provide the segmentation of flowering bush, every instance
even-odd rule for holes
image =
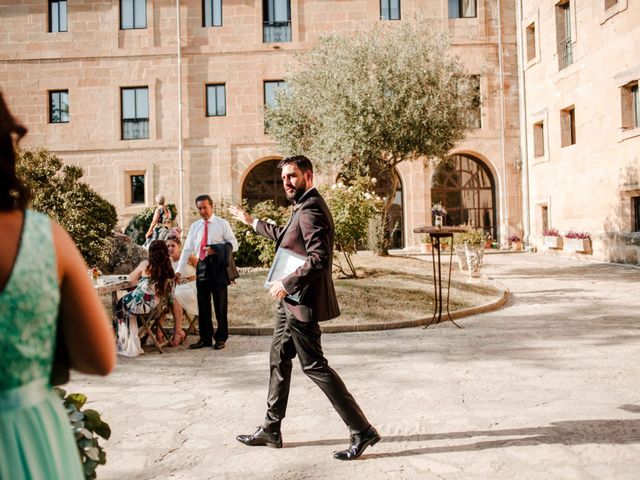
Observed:
[[[513,243],[516,242],[520,242],[521,240],[521,239],[517,234],[513,234],[509,237],[509,241]]]
[[[348,186],[341,182],[328,186],[321,186],[320,190],[332,213],[335,229],[335,248],[342,253],[347,264],[349,272],[345,272],[338,260],[338,268],[342,274],[353,278],[358,277],[350,257],[357,252],[357,246],[367,239],[369,226],[369,220],[382,211],[383,201],[371,190],[374,182],[367,177],[359,176],[349,181]]]
[[[587,232],[580,232],[572,230],[570,230],[565,233],[564,237],[570,239],[589,239],[591,235]]]
[[[558,230],[554,228],[550,228],[545,230],[544,229],[543,236],[548,236],[557,237],[561,236]]]
[[[436,203],[432,205],[431,211],[432,215],[439,216],[445,216],[447,213],[446,209],[445,209],[441,203]]]

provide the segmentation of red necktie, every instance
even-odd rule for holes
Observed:
[[[200,260],[204,260],[206,256],[206,248],[208,241],[208,220],[204,220],[204,229],[202,238],[200,248],[199,256]]]

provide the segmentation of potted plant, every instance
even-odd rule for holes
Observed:
[[[439,202],[432,205],[431,212],[434,218],[433,225],[439,228],[443,226],[443,219],[447,212],[445,208]]]
[[[549,228],[551,229],[547,229],[543,232],[544,240],[544,244],[547,248],[556,249],[562,249],[562,238],[558,230],[554,228]]]
[[[512,234],[509,238],[509,240],[511,247],[514,251],[521,251],[522,249],[522,242],[520,237],[516,234]]]
[[[421,252],[424,253],[432,253],[432,240],[430,236],[431,235],[425,234],[421,237]]]
[[[467,271],[471,277],[475,277],[479,276],[483,261],[485,240],[485,236],[482,230],[470,228],[465,232],[454,235],[455,250],[458,263],[461,271]]]
[[[565,242],[565,247],[568,251],[586,253],[591,253],[591,247],[590,234],[587,232],[581,232],[570,230],[564,234]]]

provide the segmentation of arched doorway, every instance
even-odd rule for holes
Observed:
[[[432,203],[441,203],[447,211],[444,224],[452,226],[468,224],[476,228],[481,228],[485,234],[490,234],[493,238],[497,238],[495,190],[495,183],[492,175],[488,167],[478,159],[466,154],[458,154],[450,157],[439,166],[433,175],[431,193]]]
[[[253,167],[246,177],[243,184],[242,191],[242,198],[248,202],[249,207],[253,208],[258,203],[268,200],[273,201],[276,206],[288,207],[290,203],[286,198],[282,184],[281,175],[281,170],[277,168],[279,160],[266,160]]]
[[[403,190],[401,178],[396,169],[391,172],[387,169],[381,171],[379,168],[371,167],[368,177],[377,179],[373,190],[380,198],[388,196],[391,183],[392,173],[396,178],[396,189],[393,201],[388,213],[388,218],[385,227],[385,237],[388,241],[389,249],[396,249],[403,248],[405,243],[403,209]],[[342,179],[348,185],[348,180],[344,175],[340,174],[338,180]]]

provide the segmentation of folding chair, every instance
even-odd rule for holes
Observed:
[[[162,354],[163,350],[154,333],[154,330],[160,329],[162,332],[165,339],[169,337],[161,323],[161,321],[166,315],[170,311],[169,296],[165,295],[160,297],[160,302],[147,314],[137,314],[137,318],[141,324],[139,328],[139,336],[142,340],[147,335],[152,341],[157,350]]]
[[[183,310],[183,317],[189,322],[189,326],[188,327],[185,331],[185,338],[190,334],[195,335],[199,334],[198,329],[198,315],[194,315],[193,318],[185,311],[187,310]]]

